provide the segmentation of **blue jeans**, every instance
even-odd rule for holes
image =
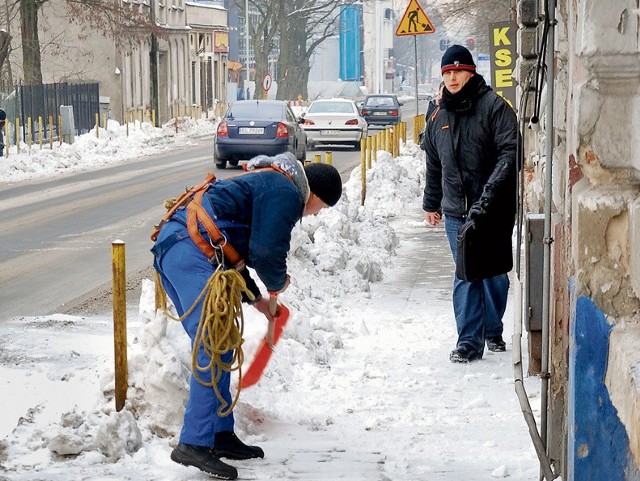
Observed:
[[[453,291],[453,303],[458,335],[457,347],[465,347],[482,355],[486,337],[501,336],[503,332],[503,326],[502,319],[506,308],[509,285],[509,279],[506,273],[482,280],[473,282],[464,281],[454,276]],[[454,261],[456,261],[458,228],[465,223],[464,219],[449,216],[445,216],[445,229]]]
[[[163,287],[175,306],[178,314],[182,316],[192,305],[215,270],[192,240],[187,239],[176,243],[164,253],[157,266],[161,276]],[[233,412],[224,417],[219,416],[216,411],[221,405],[212,388],[203,385],[191,374],[189,397],[183,419],[183,425],[180,436],[180,442],[196,446],[213,447],[215,432],[235,430]],[[193,312],[182,321],[183,327],[191,339],[192,349],[202,310],[202,299]],[[218,389],[227,403],[231,404],[230,383],[230,372],[224,371],[217,385]],[[200,366],[209,365],[210,359],[202,347],[198,350],[197,361]],[[203,381],[211,382],[211,370],[198,372],[199,376]],[[222,355],[223,362],[230,362],[234,352],[230,351]],[[162,231],[171,231],[170,222]],[[161,232],[160,238],[164,238],[165,232]]]

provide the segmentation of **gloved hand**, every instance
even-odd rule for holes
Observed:
[[[481,198],[473,204],[470,208],[467,214],[467,218],[470,220],[474,220],[477,224],[478,221],[482,222],[482,221],[487,215],[487,206],[488,202],[485,199]]]

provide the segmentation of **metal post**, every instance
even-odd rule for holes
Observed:
[[[243,87],[245,93],[249,89],[250,71],[250,49],[249,44],[250,40],[249,33],[249,4],[248,0],[245,0],[245,29],[246,51],[246,76],[245,83]],[[246,100],[249,100],[248,95]]]
[[[113,296],[114,347],[115,373],[115,395],[116,411],[121,411],[125,404],[128,384],[126,317],[126,291],[125,256],[125,245],[123,241],[115,239],[112,243]]]

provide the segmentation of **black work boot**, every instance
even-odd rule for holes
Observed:
[[[482,359],[482,355],[480,353],[473,351],[467,347],[463,345],[458,347],[450,353],[450,358],[451,362],[458,363],[467,363],[478,360]]]
[[[215,434],[214,446],[213,451],[216,456],[230,459],[241,460],[264,457],[264,452],[259,446],[249,446],[245,444],[237,437],[233,431],[223,431]]]
[[[236,468],[223,462],[214,454],[212,449],[208,447],[202,447],[179,443],[177,447],[171,452],[171,458],[174,462],[188,466],[194,466],[216,478],[227,480],[235,480],[238,476]]]
[[[506,344],[503,339],[501,335],[495,336],[487,337],[486,342],[488,350],[495,352],[506,352]]]

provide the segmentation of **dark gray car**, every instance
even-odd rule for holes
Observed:
[[[374,94],[366,96],[361,109],[362,115],[366,120],[368,125],[394,125],[399,123],[401,119],[400,105],[396,96],[391,94]]]
[[[254,157],[262,154],[270,156],[289,151],[300,161],[305,161],[307,140],[305,132],[299,124],[300,120],[294,115],[287,102],[278,100],[241,100],[232,104],[218,125],[214,145],[214,160],[217,167],[222,169],[226,167],[227,162],[235,166],[241,160],[249,160]]]

